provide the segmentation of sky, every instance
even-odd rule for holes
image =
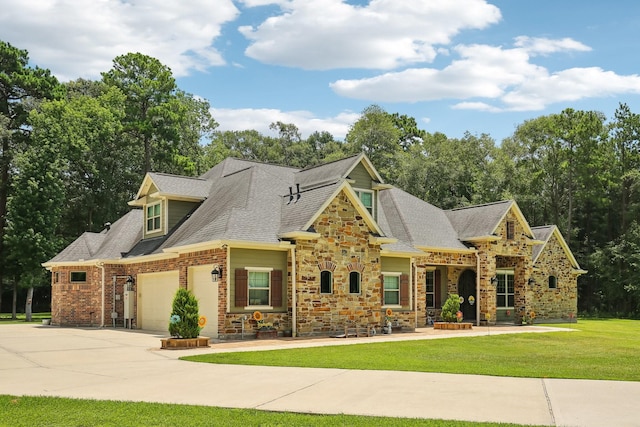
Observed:
[[[208,100],[219,130],[255,129],[266,135],[273,134],[268,125],[277,121],[296,124],[304,138],[315,131],[327,131],[342,140],[365,108],[375,103],[389,112],[415,117],[419,127],[430,133],[440,132],[457,139],[466,133],[491,135],[498,143],[513,133],[519,124],[539,116],[558,113],[566,108],[601,111],[609,120],[620,103],[626,103],[634,113],[640,113],[639,49],[640,45],[640,2],[632,0],[395,0],[0,0],[0,39],[28,52],[31,65],[50,69],[59,80],[100,79],[100,73],[108,71],[117,56],[136,51],[156,58],[171,68],[180,89]]]

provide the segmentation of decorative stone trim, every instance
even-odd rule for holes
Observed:
[[[330,261],[325,261],[318,263],[318,269],[321,271],[329,271],[334,272],[337,266],[338,265],[334,262]]]
[[[359,262],[353,262],[347,265],[347,271],[349,272],[356,271],[361,273],[364,271],[365,267],[365,265]]]

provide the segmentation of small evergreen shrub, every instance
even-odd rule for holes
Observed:
[[[451,294],[447,299],[444,304],[442,308],[441,317],[446,322],[457,322],[457,312],[459,311],[460,307],[459,295],[455,294]]]
[[[189,291],[180,287],[174,297],[169,325],[169,332],[171,336],[182,338],[198,338],[201,329],[199,325],[199,315],[198,302],[194,295]]]

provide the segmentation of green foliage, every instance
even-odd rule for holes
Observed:
[[[183,338],[197,338],[201,329],[198,324],[199,318],[198,301],[190,291],[180,287],[177,291],[173,301],[171,315],[169,323],[169,332],[171,336]]]
[[[457,319],[457,313],[460,309],[460,305],[459,296],[456,294],[450,294],[442,307],[441,315],[442,319],[446,322],[455,322]]]

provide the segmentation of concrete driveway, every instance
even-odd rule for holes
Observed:
[[[340,413],[398,417],[433,418],[565,426],[638,426],[637,404],[640,400],[640,383],[630,382],[512,378],[481,376],[402,372],[217,365],[179,361],[177,357],[208,352],[251,351],[287,347],[341,345],[388,340],[433,339],[451,336],[527,332],[544,332],[552,329],[539,327],[523,328],[476,328],[471,332],[454,331],[445,333],[428,329],[416,333],[366,338],[258,341],[215,343],[211,348],[177,351],[159,350],[161,335],[120,329],[89,329],[26,325],[0,325],[0,394],[56,396],[82,398],[172,403],[325,414]]]

